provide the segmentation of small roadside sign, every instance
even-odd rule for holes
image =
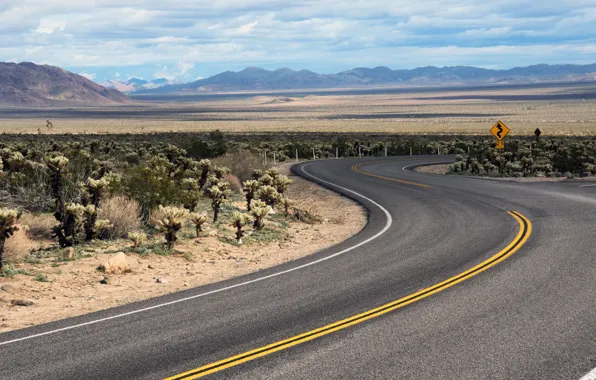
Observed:
[[[498,140],[502,140],[510,131],[510,130],[504,123],[499,120],[491,129],[490,131]]]
[[[535,137],[536,135],[536,140],[538,141],[541,134],[541,130],[538,128],[534,131]]]
[[[496,145],[496,149],[505,149],[505,144],[503,140],[497,140]]]

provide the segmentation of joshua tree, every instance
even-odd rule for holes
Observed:
[[[287,176],[279,174],[275,177],[274,178],[273,182],[273,186],[277,191],[277,192],[283,196],[288,187],[292,182]]]
[[[206,159],[203,159],[198,162],[198,167],[201,171],[199,180],[199,184],[200,188],[204,187],[207,181],[208,176],[212,166],[210,161]]]
[[[255,197],[258,190],[260,186],[259,182],[256,180],[247,180],[243,182],[243,190],[244,190],[247,203],[247,210],[250,211],[251,209],[251,203],[252,201]]]
[[[242,244],[242,238],[244,235],[243,227],[249,224],[253,219],[251,215],[246,213],[241,213],[237,211],[232,214],[232,226],[236,228],[236,237],[238,244]]]
[[[70,247],[78,243],[78,235],[80,234],[86,209],[86,207],[80,204],[70,203],[65,206],[63,222],[54,228],[54,234],[58,239],[58,241],[61,247]]]
[[[203,224],[207,221],[207,215],[203,213],[199,214],[200,213],[191,213],[190,216],[190,221],[195,225],[196,237],[198,238],[200,234],[203,230],[202,228]]]
[[[273,207],[280,202],[282,198],[275,188],[271,186],[265,185],[260,188],[257,194],[257,198],[263,201],[268,205]]]
[[[55,218],[60,222],[63,220],[65,204],[64,197],[64,186],[66,178],[67,168],[69,161],[65,156],[58,156],[51,158],[47,158],[46,162],[51,174],[51,186],[52,194],[55,200]]]
[[[12,209],[0,208],[0,272],[3,267],[3,256],[4,250],[5,240],[11,237],[19,228],[15,225],[19,219],[21,215],[19,211]]]
[[[251,201],[251,210],[250,212],[254,219],[253,227],[257,230],[261,230],[265,225],[265,219],[271,210],[271,207],[261,200],[256,199]]]
[[[127,236],[129,240],[131,240],[133,244],[133,247],[136,248],[140,247],[147,239],[147,235],[145,233],[141,232],[129,232]]]
[[[193,178],[186,178],[181,181],[183,206],[192,212],[196,209],[201,196],[201,192],[199,184],[197,180]]]
[[[213,222],[217,222],[219,214],[221,207],[226,201],[230,193],[229,189],[225,188],[225,186],[219,186],[222,184],[218,184],[212,186],[207,189],[207,194],[212,200],[212,208],[214,213]]]
[[[176,234],[182,227],[184,222],[188,217],[189,213],[186,209],[170,206],[164,207],[160,205],[158,210],[156,224],[158,230],[165,233],[165,237],[169,250],[173,247],[177,239]]]

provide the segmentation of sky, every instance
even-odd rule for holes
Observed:
[[[386,66],[393,69],[408,69],[425,66],[448,66],[465,65],[489,68],[508,68],[541,63],[556,64],[570,63],[585,64],[596,62],[596,0],[486,0],[482,1],[462,0],[282,0],[30,0],[0,0],[0,61],[11,62],[28,61],[59,66],[98,82],[135,77],[149,80],[160,77],[188,82],[229,70],[238,71],[246,67],[307,69],[320,73],[335,73],[357,67]]]

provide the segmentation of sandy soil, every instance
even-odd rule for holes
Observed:
[[[295,201],[297,206],[323,216],[322,224],[307,224],[293,221],[289,222],[282,237],[272,242],[255,242],[241,246],[235,246],[216,234],[223,234],[213,229],[206,231],[207,237],[182,241],[175,248],[183,253],[170,256],[146,255],[127,253],[131,243],[125,242],[118,248],[125,252],[132,272],[118,275],[110,275],[110,284],[99,284],[105,275],[96,270],[99,264],[106,261],[110,254],[96,253],[75,261],[34,264],[20,264],[17,268],[46,275],[50,282],[39,282],[32,276],[19,274],[11,278],[0,278],[0,332],[4,332],[83,314],[161,295],[234,277],[269,267],[308,255],[342,241],[361,230],[366,222],[366,215],[362,207],[344,197],[297,177],[293,177],[294,181],[288,191],[288,196]],[[34,306],[12,306],[12,301],[18,299],[33,300]],[[224,234],[231,238],[231,229]]]

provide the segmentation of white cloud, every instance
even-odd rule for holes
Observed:
[[[64,31],[66,27],[66,23],[64,20],[42,19],[39,25],[35,31],[39,33],[52,34],[58,32]]]
[[[87,73],[78,73],[78,75],[80,75],[92,81],[96,78],[96,74],[94,73],[91,74]]]
[[[254,28],[258,23],[258,21],[256,21],[246,24],[243,25],[236,29],[237,33],[242,34],[249,34]]]

